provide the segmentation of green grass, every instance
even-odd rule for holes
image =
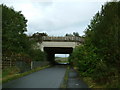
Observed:
[[[62,63],[69,63],[69,61],[57,61],[55,62]]]
[[[34,72],[36,72],[43,69],[50,67],[50,65],[47,65],[45,66],[33,69],[27,72],[21,73],[16,74],[16,73],[10,75],[10,73],[9,75],[7,71],[3,73],[2,82],[0,82],[1,83],[5,83],[18,78],[25,76]],[[7,76],[7,74],[8,74],[8,75]]]
[[[105,86],[104,85],[100,85],[100,84],[94,82],[94,80],[90,77],[83,77],[79,76],[79,78],[83,80],[88,86],[90,88],[105,88]],[[79,72],[77,67],[76,67],[73,68],[75,69],[78,74]],[[79,75],[80,75],[80,74],[79,73]]]
[[[99,84],[93,81],[94,80],[90,77],[82,77],[83,81],[86,82],[90,89],[91,88],[105,88],[105,85]]]
[[[95,82],[91,77],[82,77],[83,81],[84,81],[88,84],[89,88],[120,88],[120,83],[119,78],[113,79],[115,78],[111,78],[110,82],[105,83],[101,83],[101,85],[99,82]]]
[[[69,69],[69,66],[68,66],[66,71],[65,74],[62,84],[61,83],[60,88],[67,88],[68,79],[68,75],[69,71],[68,73]]]
[[[2,70],[2,78],[6,77],[6,76],[15,74],[19,73],[20,69],[19,71],[19,68],[18,68],[14,66],[15,67],[12,67],[6,68]]]

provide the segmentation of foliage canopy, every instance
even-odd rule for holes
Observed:
[[[16,11],[12,8],[6,7],[8,6],[1,4],[3,5],[0,5],[1,8],[2,6],[2,46],[3,60],[11,59],[12,61],[15,60],[21,60],[19,59],[29,62],[32,60],[43,60],[44,54],[39,48],[39,50],[35,49],[33,48],[35,47],[32,47],[36,45],[36,41],[30,39],[25,33],[27,31],[26,26],[27,28],[27,21],[24,16],[25,15],[21,14],[21,11],[18,12]],[[32,53],[34,54],[31,54]]]
[[[97,13],[96,14],[91,21],[90,26],[89,24],[87,28],[85,31],[85,41],[84,45],[80,46],[77,47],[72,54],[69,59],[78,69],[80,73],[80,75],[84,77],[87,76],[91,77],[96,81],[103,84],[107,84],[108,87],[119,87],[120,81],[119,83],[120,69],[120,39],[119,41],[120,35],[120,1],[118,2],[109,2],[102,6],[101,11]],[[114,80],[114,85],[113,83]],[[117,76],[118,78],[116,78]]]

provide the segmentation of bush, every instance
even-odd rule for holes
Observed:
[[[32,49],[29,53],[29,54],[33,61],[41,61],[45,60],[45,53],[43,52],[39,49]]]
[[[81,76],[86,76],[90,75],[90,77],[93,72],[96,66],[97,61],[97,57],[96,53],[93,52],[97,49],[91,46],[88,48],[85,47],[87,46],[82,46],[84,45],[80,46],[76,48],[75,49],[71,56],[70,55],[69,61],[71,61],[72,62],[74,66],[78,67],[78,69],[80,73]]]
[[[120,1],[115,1],[117,2],[108,2],[103,6],[102,7],[100,12],[96,13],[96,14],[91,21],[90,25],[88,25],[88,27],[85,32],[85,40],[84,45],[80,46],[77,47],[71,55],[69,59],[71,59],[68,61],[71,61],[74,66],[77,66],[81,76],[89,76],[93,78],[97,83],[107,84],[108,86],[119,87],[119,78],[118,78],[120,74],[120,61],[119,56],[120,51],[119,47],[120,41],[119,37],[120,37],[119,33],[120,29],[120,13],[117,12],[120,10]]]
[[[19,68],[14,66],[15,67],[4,68],[2,71],[2,77],[5,77],[11,75],[16,74],[20,72]]]

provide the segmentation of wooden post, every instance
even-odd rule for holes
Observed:
[[[33,61],[31,61],[31,69],[33,69]]]
[[[12,65],[11,59],[10,58],[10,68]]]

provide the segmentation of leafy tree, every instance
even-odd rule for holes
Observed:
[[[74,37],[75,36],[79,36],[79,33],[77,32],[73,32]]]
[[[68,33],[64,36],[75,36],[79,37],[79,33],[77,32],[73,32],[73,34],[68,34]]]
[[[36,42],[42,42],[42,37],[44,36],[48,36],[47,33],[42,33],[36,32],[38,33],[34,33],[30,38],[34,39]]]
[[[120,50],[120,39],[119,41],[120,35],[120,12],[118,12],[120,9],[120,1],[117,2],[108,2],[103,6],[102,7],[100,12],[96,13],[96,14],[91,21],[90,25],[88,25],[88,27],[85,32],[85,37],[84,35],[85,42],[83,46],[81,46],[77,47],[70,57],[70,61],[72,61],[73,62],[75,66],[77,66],[79,71],[82,76],[89,76],[93,78],[96,81],[100,83],[100,82],[106,84],[110,87],[119,87],[120,81],[119,83],[120,69],[120,54],[119,56]],[[114,81],[114,85],[113,83]],[[118,77],[115,77],[116,76]]]
[[[34,47],[32,46],[36,45],[36,44],[35,40],[31,40],[30,37],[27,36],[24,32],[28,31],[27,30],[26,28],[27,24],[26,25],[27,21],[23,15],[20,11],[18,12],[16,11],[12,8],[6,7],[8,6],[1,4],[3,5],[0,5],[1,8],[2,6],[2,28],[3,26],[2,31],[2,46],[3,60],[9,59],[14,60],[22,60],[30,62],[32,60],[41,60],[45,59],[43,57],[44,53],[39,50],[34,49]],[[43,36],[48,34],[43,33],[39,35]]]
[[[40,49],[33,49],[33,50],[31,50],[31,52],[29,54],[33,61],[44,61],[45,53],[43,52]],[[31,52],[32,52],[32,53]]]
[[[2,4],[1,7],[2,5],[2,45],[3,53],[6,52],[10,51],[19,52],[24,50],[24,42],[28,41],[26,39],[26,34],[25,36],[24,32],[27,31],[26,29],[27,23],[26,25],[27,21],[23,15],[22,16],[21,12],[16,12],[13,8],[9,8],[5,5]]]
[[[71,34],[67,34],[64,36],[74,36]]]

